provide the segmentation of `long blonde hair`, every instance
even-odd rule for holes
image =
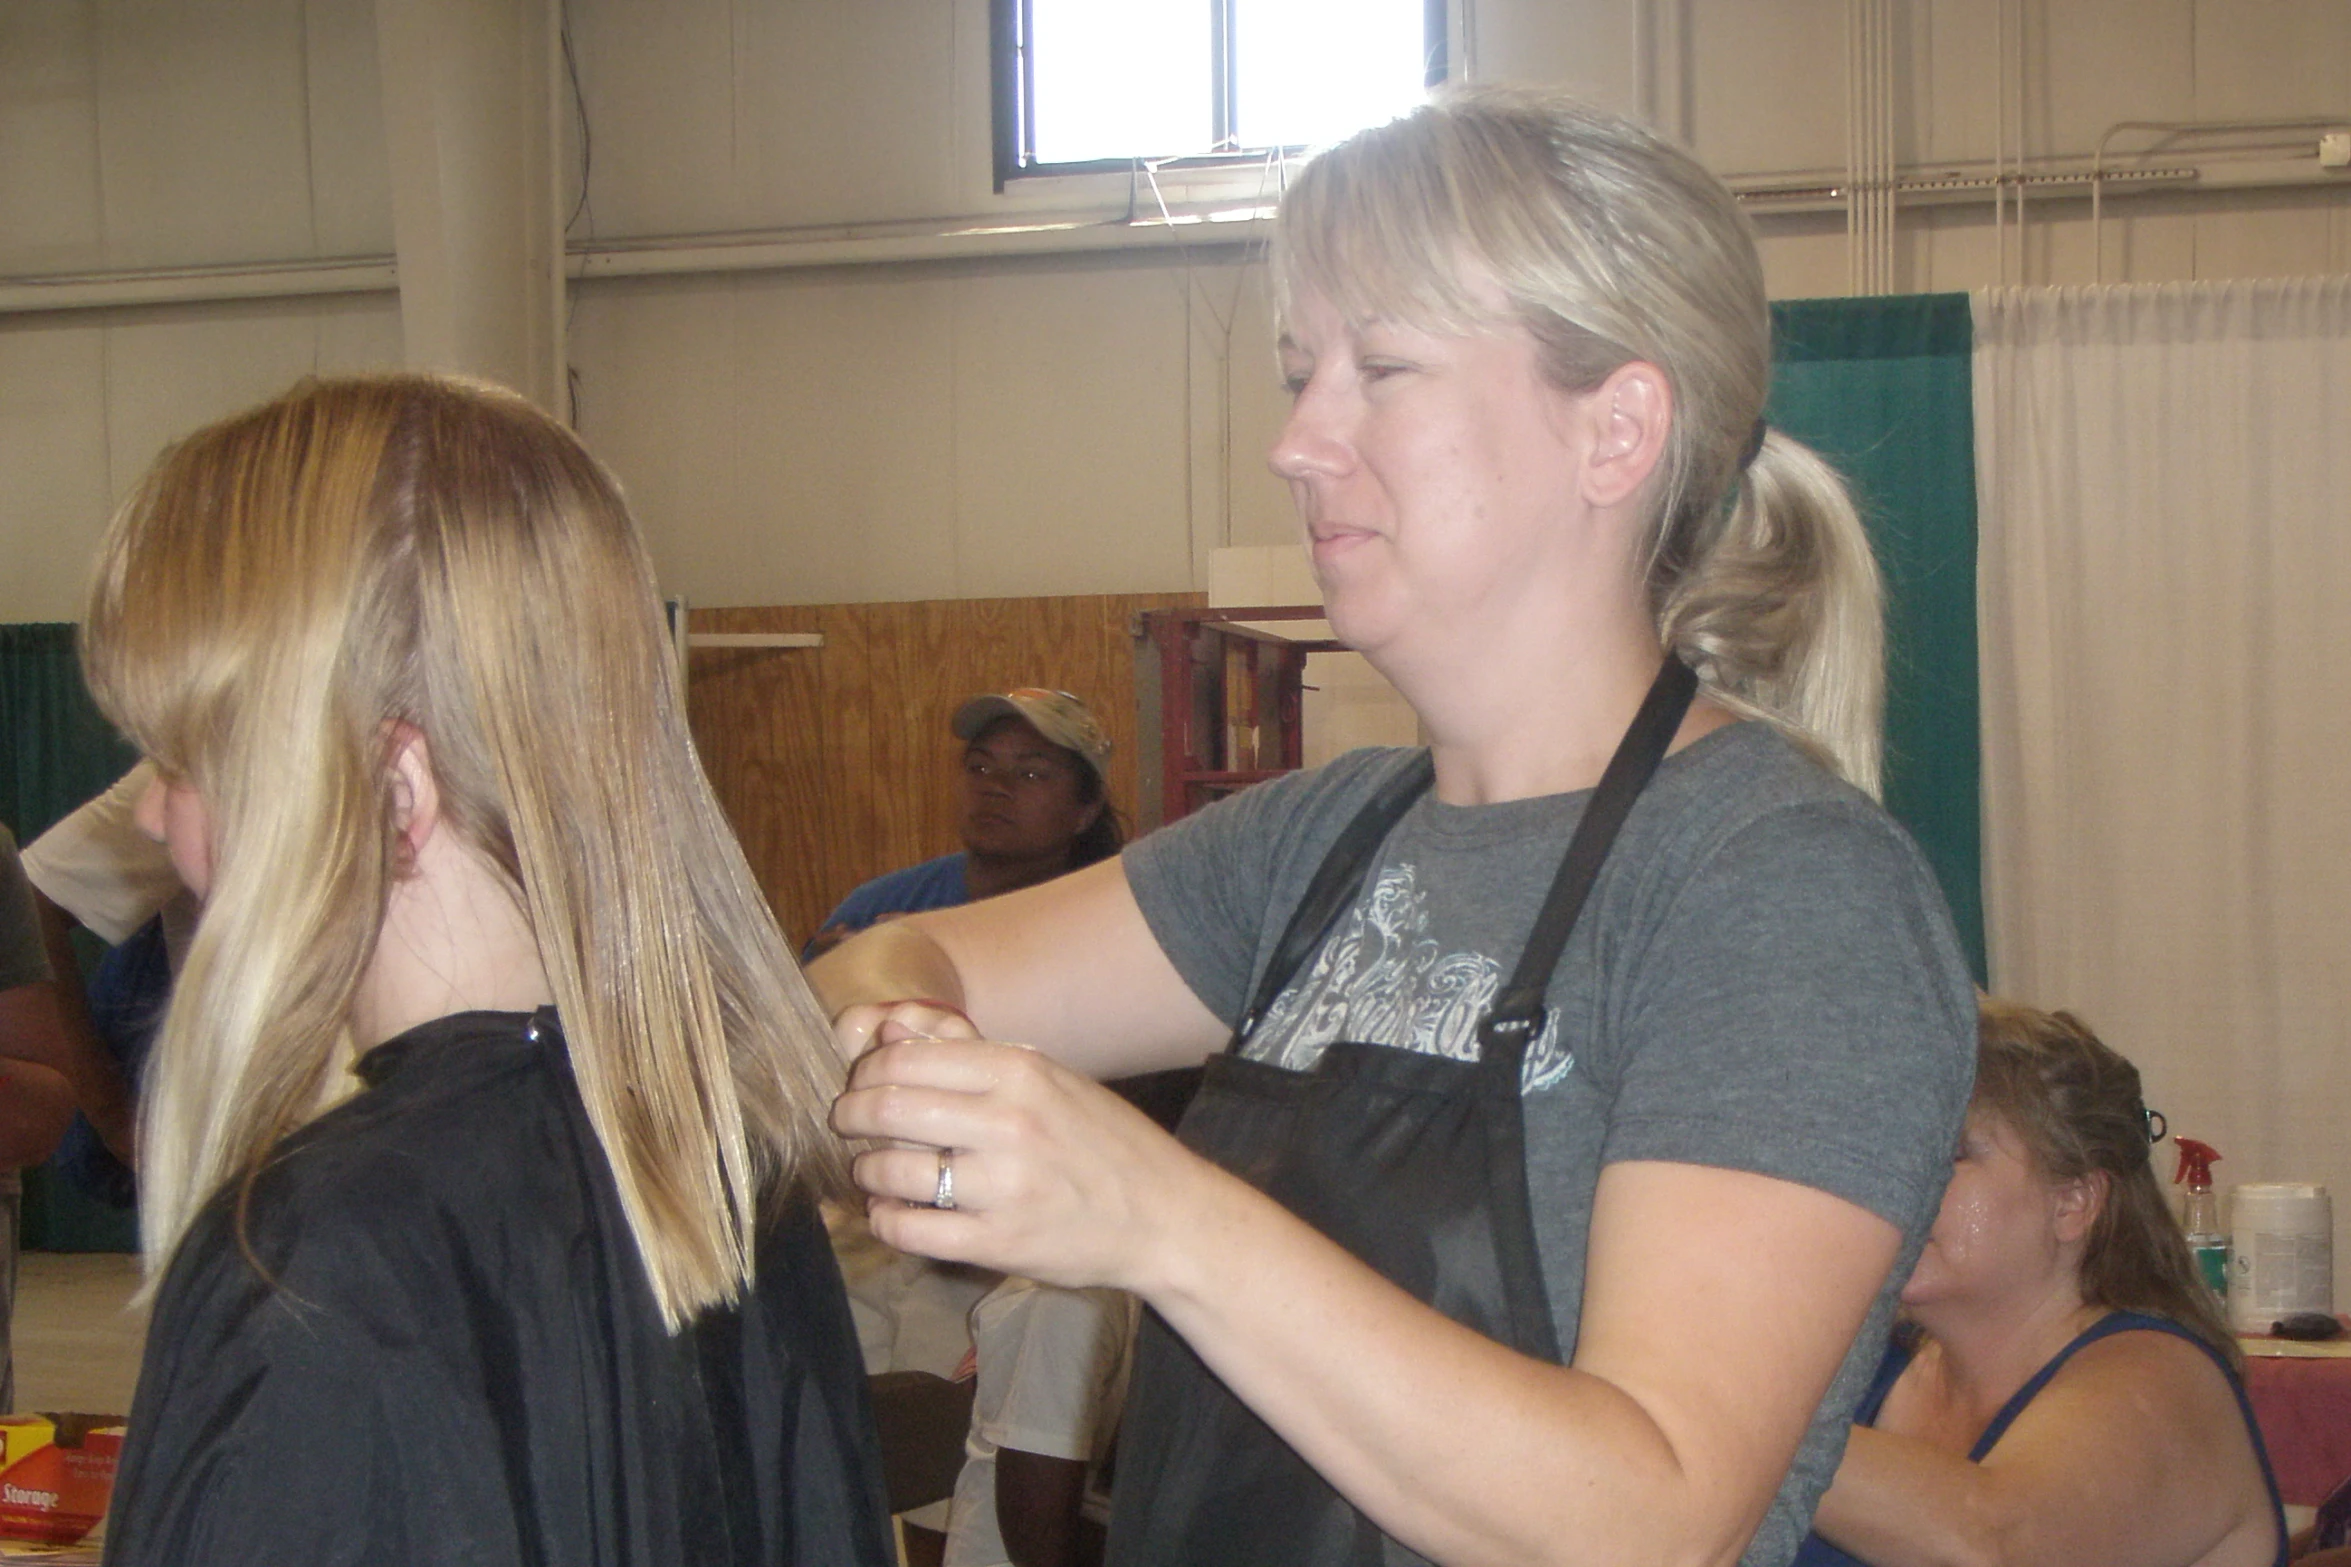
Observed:
[[[277,400],[198,432],[165,453],[115,518],[102,550],[82,650],[91,689],[125,734],[206,802],[212,826],[212,885],[150,1069],[141,1140],[142,1237],[151,1272],[167,1260],[199,1208],[225,1186],[248,1187],[278,1142],[332,1102],[350,1059],[349,1015],[398,872],[387,737],[403,722],[426,735],[446,823],[502,876],[529,922],[559,1009],[575,1076],[665,1319],[674,1328],[748,1282],[757,1213],[789,1183],[838,1184],[841,1159],[823,1121],[840,1074],[824,1024],[700,769],[664,659],[665,635],[650,564],[615,483],[567,431],[516,395],[422,374],[305,381]]]
[[[1784,729],[1857,785],[1876,793],[1882,757],[1882,611],[1875,559],[1841,478],[1816,454],[1774,431],[1752,452],[1769,381],[1769,317],[1753,231],[1726,188],[1691,157],[1636,124],[1535,89],[1469,88],[1350,139],[1308,163],[1281,204],[1273,254],[1278,313],[1303,291],[1323,297],[1349,317],[1382,316],[1427,329],[1475,333],[1513,320],[1533,335],[1554,384],[1580,393],[1635,359],[1658,366],[1671,384],[1675,415],[1651,491],[1644,553],[1649,608],[1662,643],[1690,663],[1715,701]],[[1482,283],[1498,288],[1507,305],[1504,323],[1480,297]]]

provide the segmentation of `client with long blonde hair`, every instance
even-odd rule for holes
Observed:
[[[140,811],[205,907],[151,1066],[141,1143],[142,1224],[156,1306],[109,1534],[109,1561],[182,1567],[267,1561],[730,1563],[888,1561],[883,1507],[853,1328],[811,1199],[842,1177],[823,1118],[839,1074],[817,1012],[698,767],[665,661],[663,619],[648,560],[614,483],[568,432],[517,396],[484,386],[408,375],[311,382],[168,450],[116,518],[102,550],[83,653],[100,704],[161,769]]]

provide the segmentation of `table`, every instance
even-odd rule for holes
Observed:
[[[2341,1354],[2319,1358],[2281,1358],[2259,1352],[2275,1346],[2267,1340],[2246,1340],[2245,1384],[2285,1502],[2290,1505],[2315,1506],[2351,1475],[2351,1356]]]

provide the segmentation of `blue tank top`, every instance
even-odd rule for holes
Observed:
[[[2274,1567],[2287,1567],[2289,1556],[2280,1495],[2256,1420],[2242,1382],[2217,1350],[2174,1321],[2149,1314],[2114,1310],[2081,1332],[2036,1372],[1995,1415],[1968,1454],[1969,1462],[1981,1462],[2024,1410],[2074,1354],[2098,1340],[2128,1331],[2160,1331],[2186,1340],[2204,1352],[2220,1368],[2237,1401],[2268,1492],[2278,1543]],[[1915,1335],[1897,1332],[1887,1349],[1876,1374],[1855,1411],[1854,1424],[1873,1427],[1891,1388],[1914,1356]],[[1814,1533],[1808,1534],[1790,1567],[1868,1567],[1865,1563]]]

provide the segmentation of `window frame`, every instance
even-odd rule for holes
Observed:
[[[994,191],[1001,196],[1010,182],[1040,177],[1132,172],[1145,161],[1144,155],[1057,163],[1022,161],[1034,141],[1033,69],[1023,42],[1032,30],[1032,0],[990,0],[989,20]],[[1224,147],[1239,116],[1230,45],[1235,0],[1200,0],[1210,12],[1213,151],[1150,160],[1155,168],[1215,170],[1260,165],[1272,154],[1288,155],[1304,149],[1298,145],[1248,148]],[[1423,0],[1424,84],[1432,90],[1450,78],[1449,0]]]

